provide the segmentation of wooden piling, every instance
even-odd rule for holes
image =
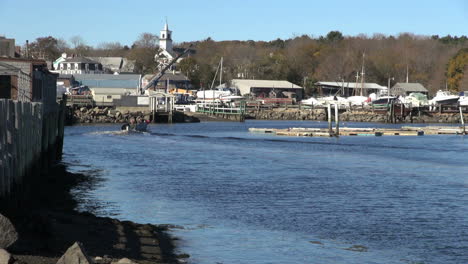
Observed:
[[[340,135],[339,130],[339,113],[338,104],[335,104],[335,126],[336,132],[335,130],[335,135],[338,136]]]
[[[329,103],[327,107],[328,121],[328,130],[331,135],[332,132],[332,121],[331,106]]]
[[[463,135],[466,135],[465,125],[464,121],[463,112],[461,107],[459,107],[460,114],[460,118],[462,127]]]

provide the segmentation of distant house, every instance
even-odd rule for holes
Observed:
[[[135,68],[135,61],[133,60],[128,60],[127,58],[121,57],[86,57],[94,61],[101,63],[105,72],[108,73],[133,73]]]
[[[96,61],[84,57],[80,57],[64,58],[56,60],[54,68],[55,68],[54,72],[61,74],[100,74],[104,73],[102,64]]]
[[[56,103],[56,82],[58,75],[50,72],[47,67],[47,63],[42,60],[37,60],[10,58],[4,58],[0,57],[0,98],[31,102],[41,102],[46,104],[45,111],[52,110]]]
[[[408,95],[411,93],[421,93],[427,95],[428,91],[422,84],[418,83],[396,83],[391,89],[391,94],[394,95]]]
[[[361,95],[361,91],[364,96],[368,95],[372,93],[380,93],[387,90],[387,87],[380,85],[376,83],[367,83],[343,82],[325,82],[321,81],[315,83],[315,85],[319,91],[320,95],[328,96],[333,95],[338,95],[342,96],[347,97],[355,95]]]
[[[231,86],[239,91],[241,95],[249,94],[255,97],[262,98],[294,98],[298,100],[303,99],[303,88],[288,81],[282,80],[260,80],[238,79],[233,79],[231,82]]]

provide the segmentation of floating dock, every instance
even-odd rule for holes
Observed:
[[[255,133],[274,134],[280,136],[312,137],[327,137],[350,136],[412,136],[435,135],[465,135],[466,133],[464,127],[435,126],[418,127],[405,126],[401,128],[353,128],[345,127],[339,128],[338,132],[334,130],[330,130],[326,128],[291,128],[285,129],[263,128],[250,128],[249,131]]]

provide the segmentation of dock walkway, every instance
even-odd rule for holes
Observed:
[[[259,133],[272,134],[280,136],[312,137],[326,137],[349,136],[412,136],[435,135],[465,135],[466,133],[463,127],[447,126],[438,126],[416,127],[405,126],[401,128],[352,128],[344,127],[339,129],[339,132],[331,131],[327,128],[291,128],[285,129],[263,128],[250,128],[249,131],[255,133]]]

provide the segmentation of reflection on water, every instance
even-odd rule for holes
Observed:
[[[181,237],[180,250],[191,254],[191,263],[468,263],[468,141],[460,136],[307,138],[279,137],[263,134],[252,134],[247,131],[249,127],[324,127],[327,123],[313,122],[250,121],[245,123],[205,123],[150,126],[151,133],[124,136],[106,132],[119,130],[119,126],[66,127],[65,162],[70,163],[72,170],[83,170],[83,164],[97,171],[106,181],[88,194],[102,203],[114,205],[98,213],[138,222],[165,223],[183,226],[173,230],[174,234]],[[376,126],[372,124],[350,123],[345,126]]]

